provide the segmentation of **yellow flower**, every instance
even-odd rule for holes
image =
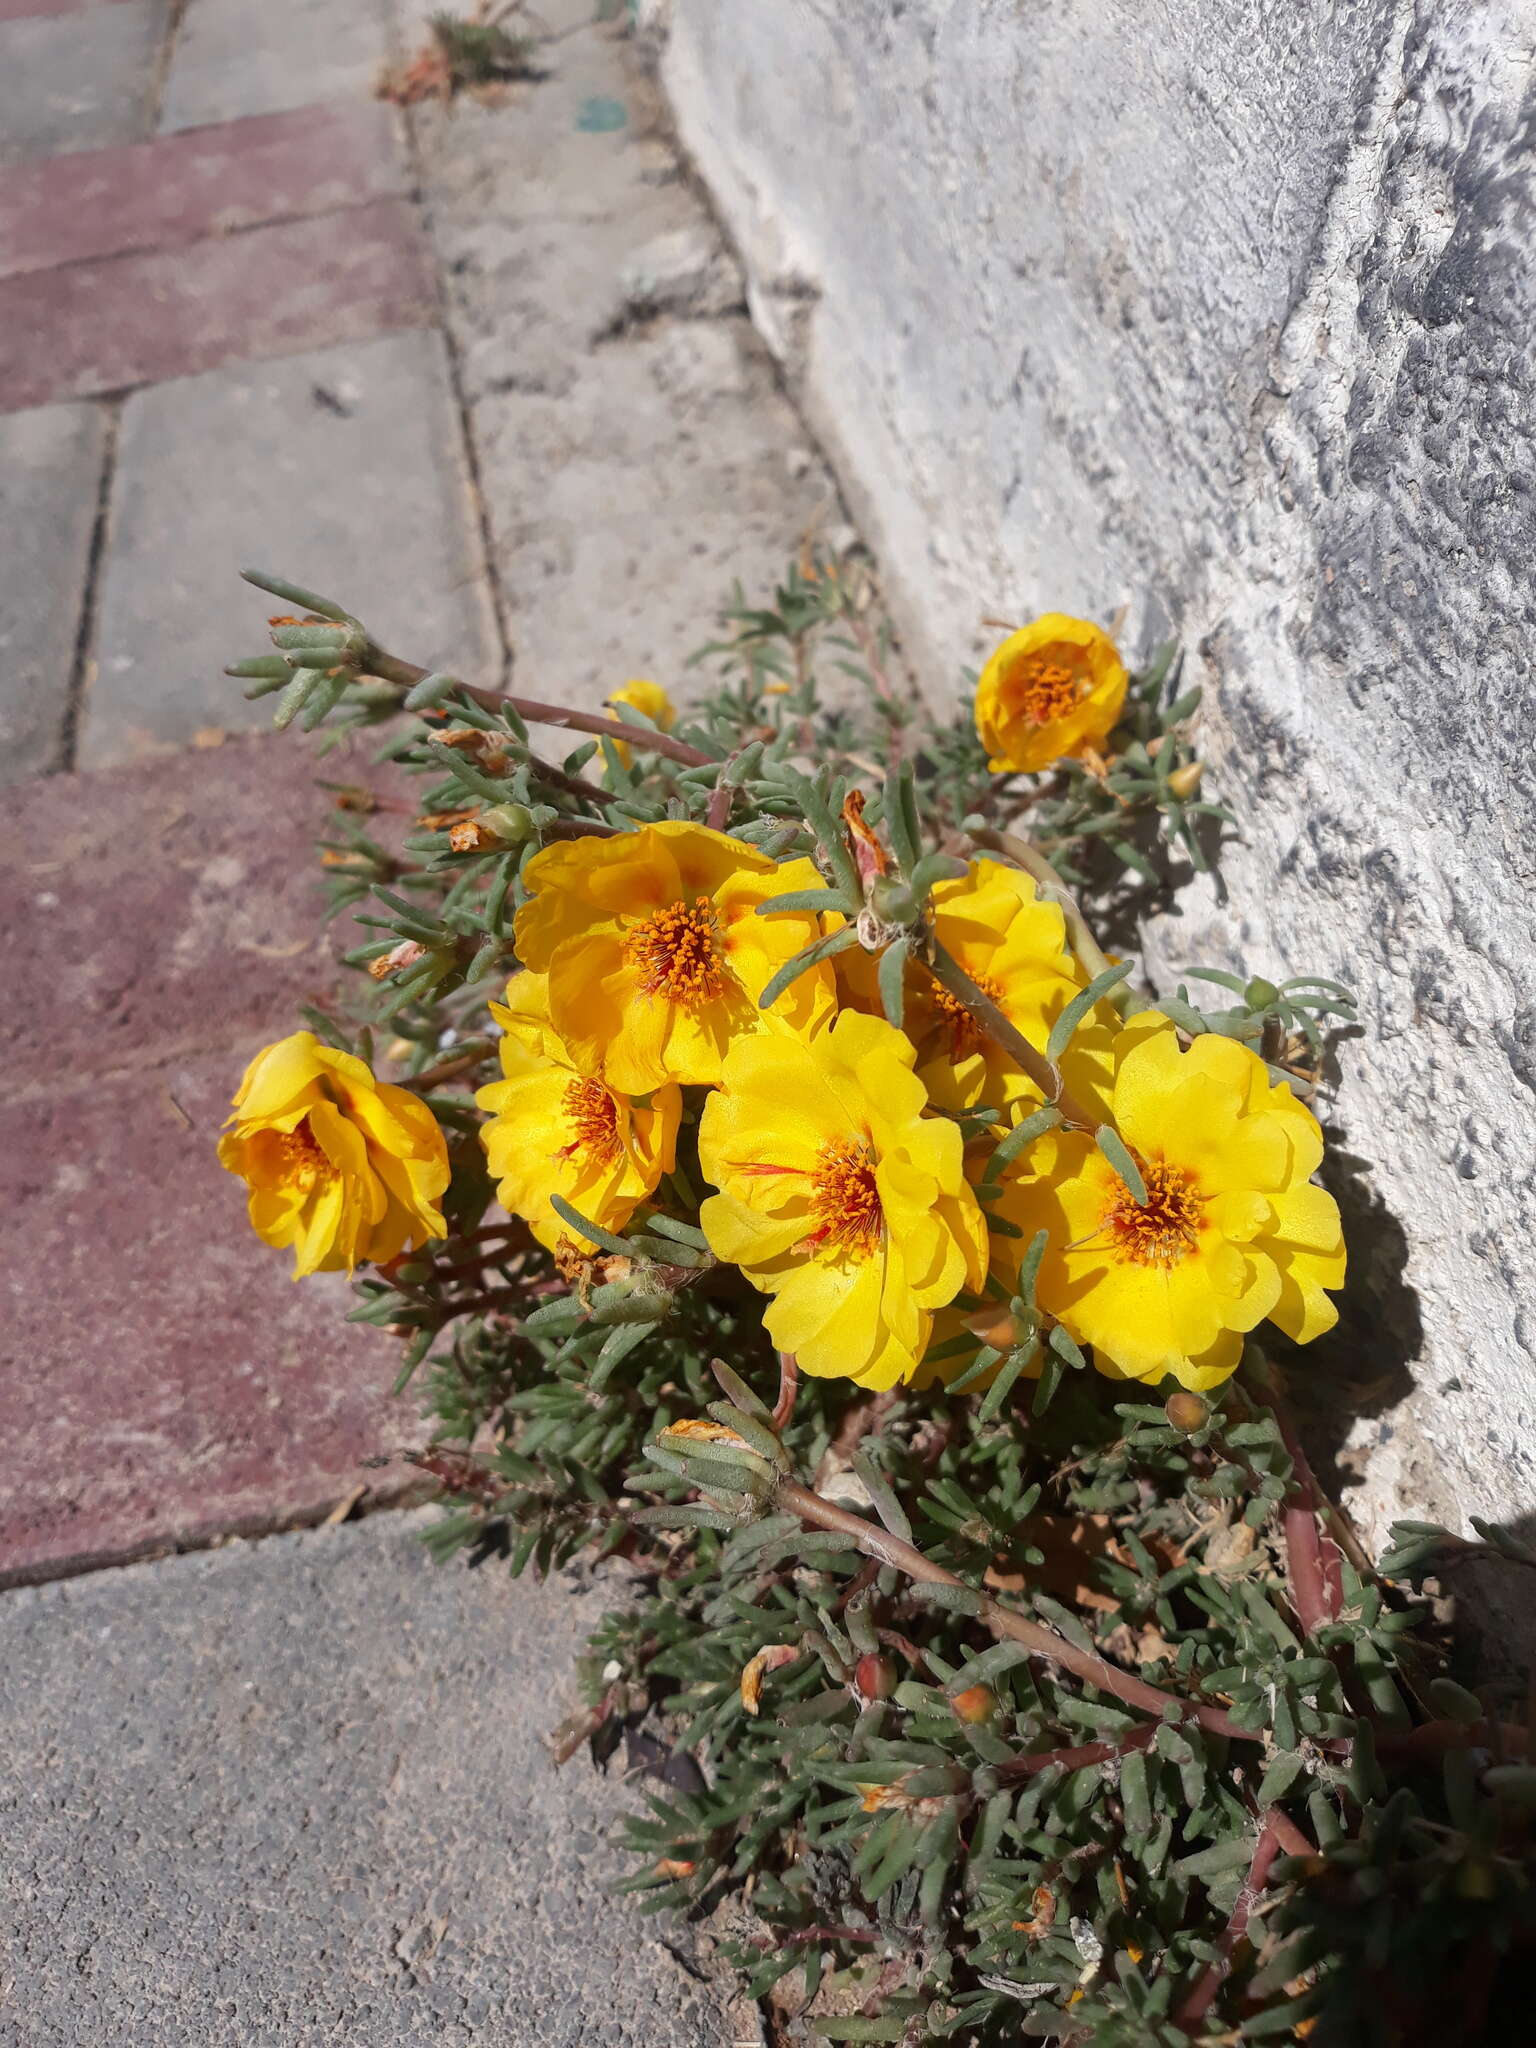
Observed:
[[[550,1015],[576,1066],[626,1094],[643,1094],[668,1081],[713,1084],[732,1041],[764,1028],[757,998],[780,965],[820,935],[820,923],[810,912],[757,917],[756,906],[777,893],[822,886],[821,876],[807,859],[779,864],[725,834],[677,820],[608,838],[586,837],[547,847],[530,861],[524,875],[532,896],[515,917],[515,946],[525,966],[548,975]],[[797,1030],[814,1029],[834,1003],[830,972],[824,964],[803,974],[776,1003],[773,1013]]]
[[[1024,1233],[1013,1245],[1015,1260],[1040,1228],[1050,1233],[1036,1298],[1080,1343],[1094,1346],[1098,1368],[1108,1376],[1156,1382],[1168,1373],[1195,1390],[1218,1384],[1237,1367],[1243,1334],[1268,1317],[1296,1342],[1306,1342],[1332,1327],[1338,1316],[1325,1291],[1343,1284],[1346,1256],[1334,1198],[1310,1182],[1324,1151],[1318,1123],[1283,1084],[1271,1085],[1264,1062],[1237,1041],[1207,1034],[1182,1052],[1170,1020],[1148,1011],[1130,1019],[1115,1041],[1114,1122],[1140,1168],[1149,1200],[1141,1207],[1089,1137],[1060,1129],[1037,1141],[1008,1185],[1001,1212]]]
[[[581,1075],[549,1020],[547,980],[541,975],[523,972],[508,982],[505,1005],[489,1005],[504,1032],[499,1048],[503,1079],[478,1089],[475,1101],[491,1115],[480,1133],[503,1207],[527,1221],[540,1242],[553,1252],[574,1233],[551,1206],[554,1193],[599,1227],[619,1231],[673,1165],[682,1102],[677,1086],[662,1086],[642,1106],[613,1091],[601,1080]]]
[[[973,862],[968,877],[938,883],[931,895],[933,932],[941,945],[1037,1051],[1044,1052],[1053,1025],[1087,980],[1067,945],[1065,919],[1059,906],[1041,900],[1030,876],[994,861]],[[935,1104],[953,1111],[985,1103],[1003,1107],[1039,1101],[1039,1091],[974,1020],[969,1010],[920,966],[913,966],[908,981],[915,989],[908,1028],[920,1046],[920,1073]],[[1079,1099],[1099,1096],[1109,1081],[1109,1029],[1088,1018],[1074,1035],[1062,1065],[1068,1086]]]
[[[312,1032],[301,1031],[261,1051],[247,1068],[218,1148],[221,1164],[248,1182],[251,1225],[269,1246],[295,1248],[295,1279],[319,1270],[352,1270],[361,1262],[387,1263],[408,1245],[448,1234],[437,1204],[451,1177],[443,1137],[429,1109],[406,1088],[378,1082],[362,1059],[321,1044]]]
[[[632,677],[604,700],[609,707],[628,706],[637,711],[659,730],[670,733],[676,719],[677,710],[665,689],[653,680]],[[627,765],[631,757],[631,745],[618,739],[614,744],[621,760]]]
[[[1095,624],[1050,612],[1010,636],[990,657],[979,679],[975,707],[977,728],[993,771],[1042,771],[1061,758],[1078,756],[1105,741],[1119,717],[1127,687],[1127,673],[1112,641]]]
[[[960,1129],[947,1119],[925,1116],[926,1092],[914,1073],[915,1048],[885,1021],[848,1011],[814,1039],[800,1039],[783,1027],[735,1043],[700,1120],[699,1149],[703,1172],[722,1192],[704,1201],[699,1219],[712,1249],[773,1298],[763,1320],[772,1340],[812,1376],[845,1376],[877,1389],[911,1378],[927,1348],[934,1311],[982,1280],[987,1252],[985,1220],[965,1180]]]

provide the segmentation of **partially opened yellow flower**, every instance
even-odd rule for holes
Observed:
[[[538,1240],[553,1252],[574,1235],[552,1206],[550,1196],[557,1193],[585,1218],[608,1230],[620,1230],[673,1166],[682,1101],[675,1085],[658,1087],[645,1104],[632,1102],[600,1080],[580,1074],[549,1018],[547,980],[539,974],[521,973],[508,984],[505,1004],[489,1005],[504,1032],[499,1048],[503,1079],[478,1089],[476,1103],[491,1114],[480,1132],[503,1207],[528,1222]]]
[[[993,771],[1041,771],[1102,744],[1118,721],[1127,689],[1128,675],[1112,640],[1096,625],[1058,613],[1048,613],[1011,635],[991,656],[979,677],[975,709],[977,728]]]
[[[548,976],[550,1017],[580,1071],[601,1076],[619,1093],[642,1094],[666,1082],[714,1083],[731,1043],[764,1027],[757,999],[780,966],[822,932],[811,912],[760,918],[756,906],[775,894],[824,886],[814,864],[804,859],[780,864],[725,834],[682,820],[651,825],[609,838],[586,837],[546,847],[529,862],[524,876],[532,897],[517,912],[514,940],[523,965]],[[798,1030],[812,1030],[824,1020],[834,1001],[830,970],[822,964],[799,977],[774,1006],[774,1015]]]
[[[301,1031],[261,1051],[247,1068],[218,1148],[221,1164],[248,1182],[251,1225],[269,1246],[295,1248],[295,1280],[318,1270],[352,1270],[362,1262],[385,1263],[408,1246],[447,1235],[438,1201],[451,1177],[444,1138],[430,1111],[411,1090],[377,1081],[362,1059],[322,1044],[311,1032]]]
[[[1148,1199],[1143,1206],[1086,1134],[1059,1129],[1037,1141],[1008,1184],[1001,1212],[1020,1229],[1015,1258],[1041,1228],[1050,1234],[1036,1296],[1079,1343],[1094,1346],[1097,1365],[1109,1376],[1156,1382],[1166,1374],[1197,1390],[1227,1379],[1239,1362],[1243,1335],[1268,1317],[1297,1342],[1309,1341],[1334,1325],[1338,1315],[1326,1292],[1343,1284],[1346,1253],[1334,1198],[1310,1182],[1324,1151],[1318,1122],[1249,1048],[1222,1036],[1203,1035],[1182,1051],[1171,1021],[1151,1011],[1130,1019],[1115,1041],[1114,1122],[1141,1171]]]
[[[927,1348],[934,1311],[981,1281],[987,1256],[986,1223],[965,1179],[960,1131],[950,1120],[925,1115],[927,1093],[913,1071],[915,1051],[907,1037],[884,1021],[849,1011],[810,1041],[781,1028],[736,1042],[723,1065],[720,1088],[706,1102],[699,1133],[700,1166],[721,1192],[703,1203],[699,1221],[716,1256],[740,1266],[755,1286],[773,1297],[764,1319],[768,1334],[810,1376],[847,1376],[874,1389],[912,1378]]]
[[[1068,947],[1062,909],[1041,899],[1031,877],[1011,867],[985,859],[971,864],[969,876],[937,883],[931,897],[933,932],[939,943],[1034,1048],[1043,1054],[1053,1025],[1087,980]],[[909,1031],[919,1045],[919,1071],[934,1102],[945,1109],[962,1109],[985,1103],[1005,1108],[1019,1102],[1037,1105],[1040,1091],[982,1029],[968,1008],[916,963],[909,970]],[[1068,1088],[1080,1100],[1099,1097],[1110,1079],[1109,1027],[1088,1019],[1074,1035],[1063,1063]]]
[[[670,733],[677,716],[676,708],[663,686],[649,679],[633,678],[609,694],[604,703],[610,707],[628,706],[637,711],[661,731]],[[631,745],[625,741],[617,740],[613,742],[621,760],[627,765],[631,757]]]

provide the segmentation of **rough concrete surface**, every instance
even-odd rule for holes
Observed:
[[[1151,12],[1126,0],[971,7],[654,0],[646,9],[682,133],[738,241],[757,319],[806,405],[883,566],[926,688],[943,696],[987,641],[979,619],[1055,607],[1103,618],[1129,600],[1134,642],[1176,622],[1210,691],[1204,733],[1216,788],[1244,814],[1244,839],[1226,855],[1227,902],[1195,888],[1151,939],[1151,962],[1166,984],[1182,962],[1340,975],[1359,990],[1364,1031],[1342,1050],[1335,1137],[1355,1260],[1352,1354],[1323,1365],[1380,1385],[1353,1433],[1369,1464],[1356,1504],[1378,1532],[1390,1514],[1522,1516],[1536,1506],[1536,1237],[1536,919],[1533,915],[1532,430],[1533,16],[1518,0],[1376,0],[1314,12],[1211,0]]]
[[[103,409],[90,403],[49,407],[0,417],[0,533],[5,534],[6,568],[0,583],[0,785],[49,771],[60,761],[77,640],[77,623],[84,598],[92,534],[96,520],[108,429]]]
[[[237,570],[248,563],[302,580],[362,615],[384,645],[410,658],[495,682],[501,665],[442,337],[424,331],[221,370],[137,393],[124,405],[97,640],[96,674],[87,696],[80,759],[91,766],[189,740],[202,726],[270,726],[271,699],[244,700],[240,684],[219,676],[224,662],[266,646],[265,617],[284,607],[237,583]]]
[[[87,21],[68,15],[0,19],[0,163],[133,141],[147,133],[152,122],[160,49],[169,15],[169,0],[120,0],[120,4],[94,7]]]
[[[562,38],[539,49],[546,75],[491,112],[466,102],[447,115],[425,108],[417,119],[430,223],[443,265],[520,687],[535,695],[594,702],[632,674],[678,683],[686,656],[705,640],[735,577],[754,593],[770,589],[806,530],[838,517],[835,494],[745,315],[742,282],[700,200],[682,179],[630,39],[594,22],[588,0],[568,0],[539,14]],[[602,132],[588,125],[618,112],[624,124]]]
[[[159,125],[162,133],[249,116],[310,107],[318,125],[329,119],[331,105],[366,97],[389,53],[390,0],[264,0],[255,14],[245,0],[190,0],[169,61]]]
[[[503,1568],[431,1567],[417,1541],[425,1515],[283,1537],[8,1595],[0,1603],[0,1811],[7,1848],[0,1865],[0,2043],[6,2048],[309,2048],[322,2042],[405,2048],[440,2039],[517,2048],[749,2048],[759,2038],[751,2014],[735,2015],[687,1949],[687,1930],[664,1930],[606,1891],[624,1867],[604,1835],[628,1795],[577,1760],[556,1776],[542,1738],[577,1701],[570,1661],[613,1594],[510,1582]]]

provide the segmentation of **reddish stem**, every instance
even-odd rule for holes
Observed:
[[[1019,1756],[1007,1763],[997,1766],[998,1775],[1004,1779],[1031,1776],[1058,1765],[1069,1771],[1109,1761],[1147,1749],[1156,1738],[1159,1724],[1152,1724],[1134,1731],[1119,1743],[1098,1742],[1074,1747],[1065,1747]]]
[[[780,1370],[780,1379],[778,1395],[771,1419],[773,1430],[781,1433],[790,1420],[798,1391],[799,1377],[798,1365],[793,1355],[780,1351],[778,1355]]]
[[[1258,1742],[1259,1734],[1243,1729],[1222,1708],[1168,1693],[1078,1647],[1049,1628],[1014,1611],[932,1561],[911,1544],[792,1480],[780,1479],[775,1487],[776,1504],[808,1523],[846,1535],[867,1556],[879,1558],[918,1583],[959,1587],[977,1599],[977,1617],[997,1635],[1022,1644],[1031,1654],[1043,1657],[1088,1683],[1159,1721],[1171,1706],[1178,1721],[1194,1722],[1211,1733],[1235,1740]]]
[[[1266,1886],[1271,1868],[1282,1847],[1274,1823],[1274,1812],[1266,1812],[1246,1879],[1240,1890],[1226,1929],[1218,1941],[1220,1960],[1208,1966],[1175,2017],[1193,2039],[1201,2021],[1231,1971],[1233,1954],[1246,1932],[1251,1914]]]

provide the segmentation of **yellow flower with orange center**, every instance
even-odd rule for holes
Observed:
[[[1147,1200],[1136,1197],[1087,1134],[1060,1128],[1037,1141],[1008,1181],[1000,1212],[1023,1232],[1012,1244],[1014,1261],[1041,1228],[1049,1233],[1036,1299],[1081,1344],[1094,1346],[1096,1365],[1109,1376],[1155,1382],[1170,1373],[1188,1388],[1203,1389],[1226,1379],[1239,1363],[1243,1335],[1268,1317],[1296,1342],[1307,1342],[1332,1327],[1338,1315],[1326,1292],[1344,1283],[1345,1253],[1337,1204],[1310,1180],[1322,1159],[1322,1136],[1315,1118],[1245,1045],[1216,1035],[1200,1036],[1184,1051],[1168,1018],[1150,1011],[1131,1018],[1114,1043],[1113,1121],[1138,1165]]]
[[[930,1116],[911,1041],[884,1021],[845,1010],[827,1030],[808,1040],[780,1027],[735,1043],[699,1124],[699,1157],[705,1176],[722,1192],[704,1201],[699,1220],[713,1251],[773,1298],[763,1318],[770,1338],[811,1376],[846,1376],[875,1389],[911,1379],[928,1346],[934,1312],[983,1279],[987,1253],[986,1222],[966,1182],[960,1129],[947,1119]]]
[[[1112,640],[1096,625],[1058,613],[1048,613],[1011,635],[991,656],[979,677],[975,707],[977,729],[994,772],[1037,772],[1103,744],[1119,719],[1127,688],[1128,675]]]
[[[638,712],[660,731],[671,732],[678,712],[664,687],[650,679],[632,678],[611,693],[604,701],[609,708],[627,706]],[[629,742],[617,739],[614,743],[621,760],[627,765],[632,751]]]
[[[554,1209],[550,1197],[556,1193],[581,1215],[604,1229],[621,1230],[674,1164],[682,1098],[675,1084],[658,1087],[644,1104],[632,1102],[600,1080],[580,1073],[549,1017],[547,978],[526,971],[508,982],[505,1004],[489,1005],[503,1032],[499,1047],[503,1079],[478,1089],[476,1103],[490,1114],[480,1133],[503,1207],[528,1222],[535,1235],[552,1253],[575,1234]]]
[[[438,1202],[451,1177],[444,1138],[431,1112],[411,1090],[377,1081],[365,1061],[321,1043],[312,1032],[301,1031],[263,1050],[247,1067],[218,1147],[221,1165],[248,1183],[250,1221],[267,1245],[295,1248],[294,1279],[321,1270],[353,1270],[362,1262],[386,1263],[409,1245],[448,1234]]]
[[[520,960],[547,977],[550,1017],[577,1068],[625,1094],[641,1095],[667,1082],[714,1083],[732,1043],[765,1027],[757,999],[780,966],[822,932],[813,913],[756,916],[757,906],[777,894],[824,885],[813,863],[803,859],[780,864],[725,834],[685,821],[668,821],[609,838],[586,837],[547,847],[529,862],[524,878],[532,895],[516,914],[515,939]],[[797,1030],[812,1030],[824,1020],[834,1001],[830,970],[823,964],[800,976],[776,1003],[773,1014]]]

